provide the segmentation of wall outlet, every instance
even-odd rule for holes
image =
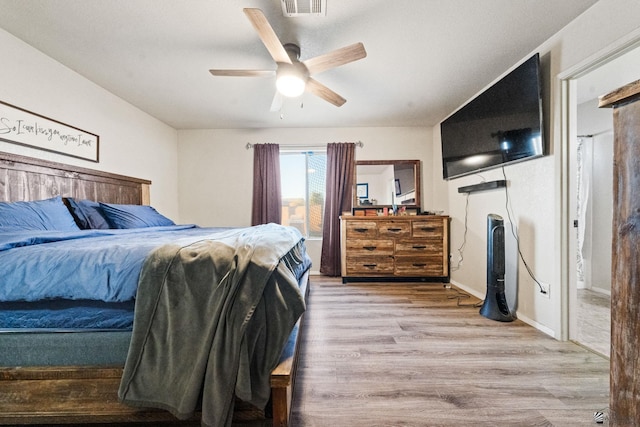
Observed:
[[[550,284],[542,282],[539,282],[540,287],[539,289],[540,295],[548,299],[550,299]]]

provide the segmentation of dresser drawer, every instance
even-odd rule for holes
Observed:
[[[347,239],[360,239],[364,238],[367,239],[376,238],[378,233],[377,234],[378,227],[376,222],[370,221],[346,221],[346,235]]]
[[[346,247],[348,256],[369,256],[394,255],[394,241],[390,239],[351,239],[346,242]]]
[[[422,257],[396,256],[395,261],[395,275],[400,276],[422,276],[426,277],[439,276],[447,276],[448,274],[443,267],[443,262],[442,257]]]
[[[378,224],[378,235],[381,237],[389,237],[393,238],[402,237],[410,237],[411,233],[411,223],[407,221],[380,221]]]
[[[441,239],[400,239],[396,241],[395,250],[395,254],[400,255],[427,256],[442,256],[442,252],[443,248]]]
[[[386,276],[393,275],[394,271],[394,258],[391,256],[375,257],[371,256],[365,257],[355,257],[347,256],[346,263],[347,275],[362,276]]]
[[[442,240],[444,231],[444,226],[442,220],[417,220],[412,222],[412,233],[413,237],[420,238],[428,238]]]

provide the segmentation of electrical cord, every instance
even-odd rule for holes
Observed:
[[[483,302],[482,300],[478,302],[471,304],[465,304],[461,303],[461,299],[469,299],[470,295],[462,292],[456,288],[448,286],[447,289],[456,293],[453,295],[448,295],[446,299],[456,299],[456,305],[459,307],[472,307],[476,308],[481,306]]]
[[[461,245],[457,250],[459,255],[457,264],[455,267],[451,267],[451,271],[455,271],[459,270],[464,258],[464,249],[466,245],[467,241],[468,223],[468,217],[469,199],[470,193],[466,193],[466,200],[465,211],[464,226],[463,241]]]
[[[521,260],[527,271],[529,275],[532,279],[538,286],[541,293],[546,294],[546,292],[540,282],[535,276],[533,272],[526,261],[521,251],[520,247],[519,238],[517,234],[511,214],[512,208],[507,185],[505,185],[505,207],[510,224],[511,231],[515,239],[518,253]],[[505,181],[507,181],[505,170],[503,165],[502,171]]]
[[[451,271],[455,271],[459,270],[462,263],[464,259],[464,249],[466,245],[467,241],[468,223],[468,219],[469,199],[471,192],[465,193],[466,197],[465,212],[464,226],[463,241],[461,245],[457,250],[459,257],[458,261],[456,265],[451,267]],[[481,182],[486,182],[486,179],[480,174],[474,174],[481,178]]]

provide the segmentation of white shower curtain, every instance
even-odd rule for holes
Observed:
[[[579,137],[577,147],[577,175],[576,179],[577,195],[577,209],[576,216],[578,223],[576,230],[577,234],[576,260],[577,270],[577,285],[578,289],[587,287],[585,259],[584,255],[585,233],[588,225],[587,220],[587,207],[589,202],[591,170],[593,165],[593,137]]]

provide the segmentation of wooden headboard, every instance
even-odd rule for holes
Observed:
[[[107,203],[132,204],[150,204],[149,188],[151,181],[43,160],[8,153],[0,152],[0,201],[8,202],[41,200],[59,195],[63,197],[72,197],[80,199],[87,199]]]

